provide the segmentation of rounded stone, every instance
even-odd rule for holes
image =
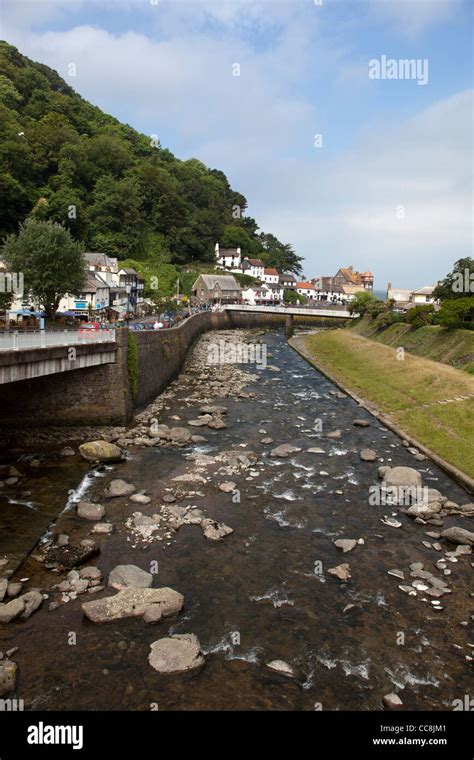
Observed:
[[[147,607],[143,615],[143,619],[145,623],[153,624],[159,622],[162,618],[162,612],[160,604],[152,604],[148,607]]]
[[[159,639],[151,644],[149,658],[149,662],[152,668],[160,673],[167,674],[171,674],[184,672],[198,668],[203,666],[205,662],[201,649],[199,639],[193,634],[177,634],[168,638]]]

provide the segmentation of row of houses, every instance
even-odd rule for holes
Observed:
[[[242,288],[239,299],[252,304],[259,303],[279,303],[283,301],[284,290],[288,288],[295,289],[296,279],[290,274],[280,274],[277,269],[265,266],[264,262],[257,258],[242,257],[240,246],[233,249],[221,249],[218,241],[215,246],[216,268],[226,271],[232,274],[246,274],[258,280],[258,285]]]
[[[119,268],[117,258],[111,257],[105,254],[88,252],[84,254],[85,260],[85,277],[83,289],[77,296],[68,294],[61,300],[58,309],[58,313],[70,317],[77,317],[85,319],[103,319],[109,321],[115,321],[128,315],[140,315],[144,309],[144,278],[132,268],[123,267]],[[27,313],[28,307],[35,306],[29,302],[29,293],[16,292],[11,306],[6,315],[7,319],[15,321],[21,315]],[[0,269],[5,269],[0,262]]]
[[[215,246],[216,267],[231,273],[247,274],[258,280],[257,284],[242,289],[241,300],[251,303],[279,303],[284,300],[284,290],[292,290],[307,301],[324,301],[332,303],[346,303],[355,297],[356,293],[362,291],[372,291],[374,278],[371,272],[358,272],[351,266],[344,268],[340,268],[334,276],[320,276],[308,281],[297,281],[293,275],[285,273],[280,273],[277,269],[266,267],[262,260],[242,256],[240,247],[232,249],[221,249],[218,242]]]
[[[411,308],[418,305],[432,304],[436,304],[436,300],[433,295],[433,293],[438,283],[430,284],[414,290],[407,289],[393,288],[392,283],[388,283],[387,290],[387,300],[392,300],[394,303],[394,308],[398,311],[406,311]]]

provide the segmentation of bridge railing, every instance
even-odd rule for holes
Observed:
[[[115,330],[71,330],[57,331],[39,330],[26,332],[14,331],[8,331],[0,332],[0,351],[13,351],[32,348],[45,348],[55,346],[86,345],[91,344],[115,342]]]
[[[245,311],[269,313],[274,313],[290,315],[317,316],[326,316],[346,318],[353,318],[358,315],[352,315],[348,310],[336,309],[332,307],[322,308],[316,308],[292,305],[288,307],[280,306],[253,305],[247,304],[227,304],[222,306],[222,309],[228,310]]]

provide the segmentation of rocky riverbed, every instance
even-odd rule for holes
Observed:
[[[45,431],[49,455],[37,454],[4,466],[0,517],[4,526],[0,560],[0,693],[24,699],[26,709],[382,709],[452,709],[453,701],[472,692],[472,605],[471,585],[474,530],[472,497],[422,455],[385,428],[296,354],[278,332],[231,331],[205,334],[196,345],[178,379],[127,428],[77,431],[66,441],[63,431]],[[215,342],[235,344],[259,342],[268,349],[266,366],[208,363]],[[39,544],[17,569],[26,509],[50,523]],[[415,489],[408,503],[399,496],[404,488]],[[57,454],[49,449],[56,439]]]

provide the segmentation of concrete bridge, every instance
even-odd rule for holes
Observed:
[[[71,371],[115,362],[116,347],[114,330],[87,331],[42,331],[0,333],[0,384],[30,380],[48,375]]]
[[[359,315],[353,314],[341,307],[330,305],[320,308],[305,307],[292,304],[285,306],[253,305],[243,304],[230,304],[222,307],[225,311],[234,311],[269,314],[277,314],[285,316],[303,316],[323,318],[353,319]]]

